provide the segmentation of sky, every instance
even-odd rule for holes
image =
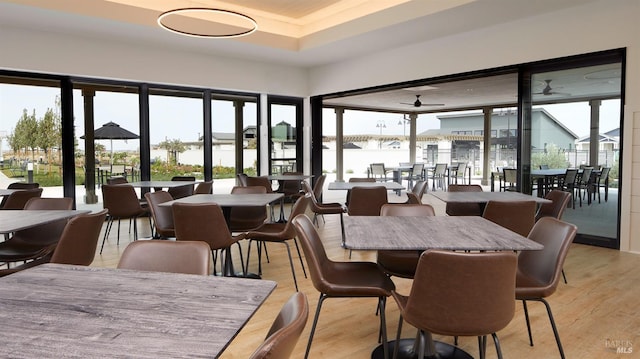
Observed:
[[[184,141],[195,141],[202,133],[202,108],[201,101],[197,99],[175,98],[164,96],[150,96],[151,143],[155,144],[167,139],[180,139]],[[53,108],[60,89],[40,87],[0,84],[0,138],[12,132],[24,108],[30,115],[35,108],[36,117],[41,118],[48,108]],[[94,98],[95,118],[95,129],[112,120],[131,132],[139,134],[137,94],[98,92]],[[344,134],[378,134],[409,135],[409,125],[403,121],[403,116],[399,114],[378,113],[358,111],[345,111]],[[549,105],[543,107],[558,120],[580,137],[588,135],[590,126],[590,109],[587,103],[575,103],[577,104]],[[213,132],[234,132],[234,109],[229,101],[213,101]],[[619,127],[619,100],[603,101],[601,109],[601,133]],[[82,97],[79,90],[74,90],[74,115],[76,119],[76,138],[84,133],[83,115],[83,106]],[[440,127],[437,114],[419,115],[417,133]],[[323,113],[324,120],[323,129],[325,135],[335,135],[335,115],[331,109],[325,109]],[[114,150],[135,150],[138,146],[138,140],[113,141]],[[274,123],[292,116],[285,108],[276,108],[273,115]],[[245,119],[255,118],[256,108],[255,104],[248,104],[245,108]],[[109,149],[110,141],[98,141]],[[5,150],[9,147],[4,140],[1,148]]]

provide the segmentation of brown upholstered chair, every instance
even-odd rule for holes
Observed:
[[[313,284],[320,294],[304,358],[308,357],[323,301],[328,298],[361,297],[370,297],[377,298],[380,320],[380,332],[385,354],[388,353],[385,312],[386,299],[395,288],[393,281],[373,262],[334,262],[328,258],[320,237],[311,220],[305,215],[299,215],[292,219],[293,225],[302,244]]]
[[[562,216],[569,203],[571,199],[571,193],[565,191],[557,190],[553,190],[548,192],[545,196],[545,198],[552,201],[551,203],[543,203],[538,210],[535,217],[536,221],[537,221],[543,217],[552,217],[558,219],[562,219]]]
[[[287,242],[289,240],[293,240],[298,254],[305,278],[307,277],[305,268],[296,238],[296,232],[290,220],[285,223],[274,222],[272,223],[265,223],[254,231],[250,231],[246,234],[246,238],[250,240],[249,243],[245,268],[249,268],[250,255],[251,251],[251,242],[255,241],[258,242],[258,248],[260,248],[260,243],[281,243],[285,245],[288,255],[296,292],[298,288],[291,251]],[[298,215],[305,213],[310,201],[310,194],[306,195],[298,199],[293,206],[290,218],[294,218]],[[261,259],[259,254],[259,274],[261,274]]]
[[[405,202],[408,204],[421,204],[422,202],[422,198],[427,189],[428,185],[427,181],[421,180],[415,182],[415,184],[412,189],[411,192],[407,192],[408,200]]]
[[[267,206],[244,207],[232,207],[230,211],[230,222],[229,227],[232,232],[244,232],[253,230],[263,225],[268,217]],[[266,193],[266,188],[263,186],[234,186],[231,191],[231,194],[262,194]]]
[[[324,214],[339,214],[340,218],[342,241],[344,244],[344,230],[343,215],[346,211],[346,208],[340,203],[319,203],[315,194],[315,192],[307,182],[303,180],[302,185],[305,192],[310,194],[310,200],[311,198],[310,207],[311,210],[314,214],[313,221],[318,227],[319,223],[317,219],[319,214],[324,220]]]
[[[515,293],[516,299],[522,301],[531,347],[533,343],[526,301],[540,301],[545,305],[561,357],[564,358],[564,354],[557,328],[552,313],[550,305],[545,299],[556,291],[560,276],[566,256],[577,231],[577,226],[551,217],[544,217],[537,222],[529,234],[528,238],[543,245],[544,249],[535,251],[523,251],[519,254]]]
[[[409,250],[379,250],[377,253],[377,263],[389,276],[396,276],[404,278],[413,278],[415,273],[419,258],[423,251]],[[425,204],[384,204],[381,209],[381,216],[435,216],[435,210],[431,205]]]
[[[536,201],[488,201],[483,212],[483,217],[525,237],[529,234],[535,222],[535,217],[537,206]]]
[[[173,219],[173,214],[170,207],[160,206],[160,204],[173,200],[173,197],[167,191],[157,191],[153,192],[144,193],[153,219],[154,226],[154,238],[168,238],[175,237],[175,233]]]
[[[107,184],[111,185],[120,184],[124,184],[128,183],[128,181],[125,177],[121,176],[116,176],[114,177],[109,177],[107,180]]]
[[[7,189],[32,189],[39,188],[39,183],[14,182],[12,183],[8,184]],[[4,206],[8,198],[8,196],[4,196],[0,202],[0,208],[1,210]]]
[[[421,255],[409,296],[402,295],[393,290],[392,294],[400,309],[400,317],[396,343],[399,343],[403,320],[415,327],[419,330],[419,346],[418,359],[425,356],[425,337],[427,333],[454,336],[477,336],[480,349],[480,358],[484,357],[486,346],[486,335],[491,334],[494,340],[498,358],[502,358],[498,339],[496,333],[507,326],[514,316],[515,308],[514,294],[517,259],[515,252],[464,253],[447,251],[427,250]],[[400,346],[394,346],[394,356],[396,349]]]
[[[299,197],[303,195],[302,191],[301,182],[300,180],[279,180],[278,182],[279,184],[276,192],[284,194],[286,200],[295,200]],[[282,175],[302,175],[302,172],[283,172]]]
[[[227,224],[221,208],[216,203],[175,203],[172,205],[174,226],[177,241],[203,241],[208,244],[212,253],[214,269],[215,274],[218,252],[221,251],[221,270],[222,275],[230,274],[231,267],[231,263],[225,260],[230,257],[230,253],[223,253],[226,251],[230,251],[233,244],[237,244],[239,251],[241,263],[243,261],[242,256],[242,250],[239,241],[245,238],[244,234],[232,236]],[[228,254],[226,258],[222,256]]]
[[[348,182],[353,183],[363,182],[366,183],[373,183],[377,182],[375,178],[363,177],[365,178],[357,177],[351,177],[353,178],[349,178]],[[350,200],[351,190],[347,190],[345,204],[348,208],[348,206]]]
[[[108,211],[103,209],[102,211],[88,214],[81,214],[70,219],[66,224],[58,242],[50,246],[51,251],[36,259],[16,267],[0,271],[0,277],[44,263],[55,263],[87,266],[91,264],[94,258],[101,229]]]
[[[189,185],[182,186],[176,187],[172,187],[167,190],[172,196],[172,198],[177,199],[187,197],[193,195],[194,191],[194,183]],[[195,176],[175,176],[171,178],[171,181],[178,181],[195,182]]]
[[[213,180],[209,181],[207,181],[199,183],[198,184],[195,189],[193,194],[211,194],[212,190]]]
[[[237,181],[237,185],[240,186],[248,186],[247,181],[247,174],[243,173],[240,173],[236,175]]]
[[[313,192],[318,203],[323,203],[322,199],[324,184],[326,180],[326,174],[325,176],[324,174],[317,177],[313,186]]]
[[[41,257],[52,251],[56,244],[60,239],[68,220],[65,219],[17,231],[7,240],[0,242],[0,262],[17,262],[31,260]],[[24,210],[71,210],[73,205],[73,198],[47,198],[35,197],[28,200],[24,206]]]
[[[267,193],[272,193],[274,192],[271,181],[269,180],[267,176],[247,176],[245,180],[246,184],[245,186],[261,186],[265,188]],[[275,216],[274,215],[274,205],[272,202],[269,206],[271,219],[273,221]],[[283,200],[277,200],[280,204],[280,209],[282,214],[283,208]],[[280,216],[283,217],[283,214]]]
[[[308,319],[309,309],[308,301],[306,295],[301,292],[295,292],[284,305],[275,319],[270,329],[264,342],[255,350],[249,359],[258,359],[279,358],[284,359],[289,358],[305,326]]]
[[[152,271],[189,274],[208,275],[211,273],[211,253],[208,245],[201,241],[178,241],[156,240],[141,240],[129,244],[122,253],[117,268],[144,271]]]
[[[388,200],[387,190],[384,186],[366,187],[356,187],[351,188],[350,201],[347,207],[347,211],[350,216],[379,216],[382,205],[387,204]]]
[[[483,212],[483,206],[478,203],[451,203],[447,202],[445,211],[447,215],[452,216],[482,216]],[[448,192],[483,192],[482,186],[478,185],[465,185],[451,184],[448,188]]]
[[[6,196],[6,200],[3,207],[0,209],[7,210],[19,210],[24,209],[25,205],[29,199],[39,197],[41,197],[43,189],[41,188],[35,188],[31,189],[26,189],[17,191],[12,193],[8,196]]]
[[[133,187],[129,185],[124,185],[102,185],[103,201],[103,207],[109,211],[107,225],[104,235],[101,247],[100,254],[102,253],[105,242],[111,230],[114,220],[118,221],[117,243],[119,246],[120,230],[120,225],[121,219],[130,219],[130,225],[133,221],[134,240],[138,239],[137,224],[137,218],[143,216],[148,215],[148,209],[143,208],[140,203]],[[151,218],[148,219],[151,227]]]

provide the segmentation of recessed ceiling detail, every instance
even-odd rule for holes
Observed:
[[[167,11],[163,13],[158,17],[157,22],[159,26],[169,31],[182,35],[205,38],[231,38],[245,36],[254,32],[258,29],[258,25],[254,19],[244,14],[224,9],[206,8],[180,8]]]

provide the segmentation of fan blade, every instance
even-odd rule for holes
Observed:
[[[445,104],[441,103],[426,103],[428,104],[422,103],[421,106],[445,106]]]

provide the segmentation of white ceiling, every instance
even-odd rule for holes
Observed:
[[[53,1],[31,0],[1,0],[0,5],[0,26],[28,30],[80,34],[89,38],[154,43],[179,50],[222,56],[235,57],[302,67],[320,66],[355,57],[455,34],[584,4],[594,0],[362,0],[58,0]],[[514,74],[434,85],[429,89],[403,89],[329,100],[327,104],[377,108],[393,111],[422,112],[438,109],[463,108],[480,105],[507,104],[515,102],[517,91]],[[235,39],[205,39],[185,37],[161,29],[156,23],[157,16],[167,10],[184,7],[214,7],[240,12],[254,18],[258,24],[258,31],[248,36]],[[609,79],[585,79],[585,73],[573,72],[551,74],[535,82],[539,92],[544,88],[544,80],[551,79],[552,88],[560,88],[571,97],[588,95],[590,91],[619,91],[619,82]],[[445,103],[440,107],[422,107],[418,109],[401,103],[413,103],[418,93],[424,103]],[[192,19],[197,26],[211,24],[210,20]],[[558,98],[562,95],[537,95],[539,99]],[[601,68],[587,71],[617,71],[609,68]]]

